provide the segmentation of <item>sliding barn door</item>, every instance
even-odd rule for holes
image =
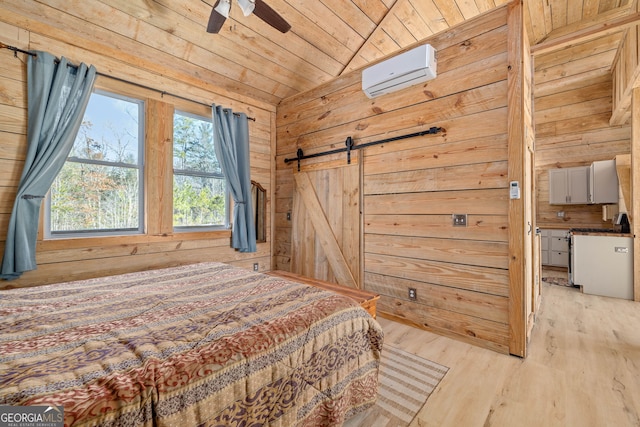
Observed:
[[[356,155],[351,165],[347,165],[345,160],[310,166],[299,171],[294,168],[294,192],[292,214],[292,250],[291,271],[306,276],[356,288],[360,287],[360,266],[361,262],[360,239],[361,232],[360,201],[360,171]]]

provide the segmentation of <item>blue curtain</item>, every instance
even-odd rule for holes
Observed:
[[[234,203],[232,237],[232,247],[242,252],[256,252],[256,238],[251,195],[250,162],[248,121],[246,114],[242,113],[237,114],[228,109],[213,104],[212,108],[213,124],[213,135],[215,152],[228,185]]]
[[[7,280],[19,278],[23,272],[36,269],[35,251],[42,200],[61,169],[72,147],[82,120],[92,90],[96,75],[95,67],[82,64],[77,67],[71,66],[65,58],[58,60],[53,56],[45,52],[35,51],[36,57],[29,55],[27,65],[28,112],[27,147],[26,158],[9,224],[0,277]]]

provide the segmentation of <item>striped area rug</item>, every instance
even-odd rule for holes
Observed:
[[[343,427],[403,427],[409,425],[426,402],[428,398],[448,371],[447,367],[385,344],[383,349],[379,377],[379,395],[375,406],[347,421]]]

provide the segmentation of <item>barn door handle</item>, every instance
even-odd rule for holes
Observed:
[[[531,235],[532,230],[532,226],[531,222],[528,222],[529,229],[528,230],[528,235]]]

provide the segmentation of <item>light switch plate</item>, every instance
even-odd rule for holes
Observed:
[[[457,226],[466,227],[467,225],[467,214],[454,214],[452,215],[453,221],[453,226]]]

